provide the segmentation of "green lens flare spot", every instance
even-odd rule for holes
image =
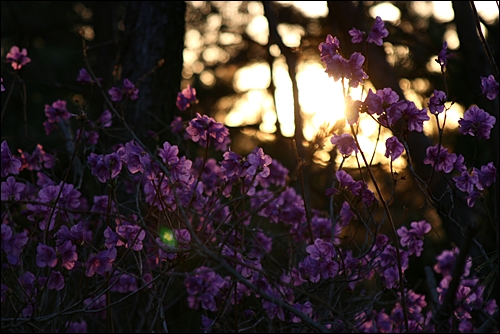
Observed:
[[[164,228],[160,230],[160,237],[162,240],[162,242],[169,246],[174,247],[177,245],[177,242],[174,235],[173,231],[169,230],[171,229]]]

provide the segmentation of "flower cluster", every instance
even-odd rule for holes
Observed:
[[[328,35],[325,42],[320,44],[319,47],[321,60],[326,66],[326,73],[336,81],[337,81],[341,78],[349,79],[349,87],[357,87],[364,80],[368,78],[368,76],[363,69],[363,64],[365,60],[364,56],[357,52],[354,52],[347,61],[340,53],[340,41],[335,37]]]
[[[114,87],[113,87],[107,91],[110,96],[112,101],[117,102],[122,101],[123,98],[127,98],[133,101],[134,100],[138,99],[138,97],[139,89],[134,86],[134,85],[129,79],[126,78],[123,80],[123,84],[121,89]]]

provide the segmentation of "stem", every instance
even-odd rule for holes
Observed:
[[[376,189],[378,195],[383,205],[393,231],[394,235],[397,236],[397,232],[395,226],[391,213],[385,200],[384,199],[377,182],[371,169],[368,164],[366,159],[355,134],[353,125],[350,125],[351,131],[355,140],[357,146],[364,162],[370,175],[370,177]],[[400,250],[399,245],[396,239],[395,246],[397,253],[398,270],[400,282],[401,302],[402,307],[404,316],[406,333],[409,331],[408,326],[408,317],[406,305],[403,276]]]

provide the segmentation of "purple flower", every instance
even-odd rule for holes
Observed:
[[[342,135],[333,134],[335,135],[331,138],[331,144],[336,145],[340,153],[344,156],[348,156],[352,154],[353,152],[357,153],[358,152],[358,148],[354,139],[351,135],[347,133],[343,133]]]
[[[197,117],[193,119],[189,122],[189,126],[186,128],[186,132],[190,135],[193,142],[206,143],[212,139],[218,143],[222,143],[226,140],[224,139],[229,136],[229,130],[222,124],[216,121],[212,118],[205,115],[201,116],[198,112]]]
[[[353,212],[350,210],[350,206],[348,202],[346,201],[344,201],[341,208],[340,213],[340,226],[343,227],[347,226],[350,222],[355,216]]]
[[[189,85],[185,88],[185,89],[178,93],[176,101],[176,106],[177,106],[179,110],[184,111],[191,106],[197,103],[198,103],[198,101],[196,97],[196,92],[195,88],[194,88]]]
[[[36,263],[38,267],[42,268],[47,266],[52,268],[56,266],[57,262],[57,258],[55,250],[51,247],[41,243],[39,243],[37,247],[37,250]]]
[[[120,148],[117,152],[126,163],[128,169],[130,173],[135,174],[139,172],[143,173],[149,169],[151,164],[152,159],[142,147],[135,143],[136,142],[132,140],[126,143],[124,147]]]
[[[348,124],[352,125],[357,123],[359,119],[359,115],[360,109],[362,105],[362,101],[356,100],[352,100],[351,96],[347,96],[346,99],[346,106],[345,113],[346,119]]]
[[[444,171],[446,174],[452,171],[454,167],[454,163],[456,162],[457,158],[456,154],[452,153],[452,154],[448,153],[448,149],[438,144],[427,148],[426,153],[426,158],[424,158],[424,164],[430,164],[437,171]]]
[[[460,176],[451,178],[455,181],[455,183],[456,187],[460,190],[464,192],[471,193],[478,182],[479,180],[478,174],[478,170],[474,167],[471,173],[467,171],[463,171]]]
[[[348,63],[350,70],[350,75],[346,77],[349,81],[349,86],[355,88],[365,80],[370,77],[364,72],[363,68],[363,64],[366,58],[358,52],[354,52],[348,61]]]
[[[385,157],[391,157],[391,161],[393,161],[400,157],[404,151],[404,146],[401,144],[396,136],[392,136],[386,140],[386,148]]]
[[[371,115],[375,114],[380,115],[384,112],[382,105],[383,104],[382,97],[378,95],[376,91],[374,94],[370,88],[367,95],[363,103],[363,109],[366,109],[366,112]]]
[[[453,267],[457,255],[459,251],[459,249],[455,247],[453,250],[444,250],[441,254],[436,257],[437,262],[433,267],[435,271],[445,277],[449,276],[451,280],[451,275]],[[472,261],[467,261],[464,270],[463,276],[468,276],[472,265]]]
[[[398,286],[399,278],[399,274],[397,269],[393,266],[391,266],[383,271],[382,278],[387,289],[391,289],[396,287]]]
[[[457,157],[457,159],[454,164],[454,170],[459,171],[457,172],[462,173],[463,171],[467,171],[467,168],[465,164],[465,159],[460,153]]]
[[[55,162],[55,158],[50,154],[45,152],[42,145],[37,144],[35,150],[30,154],[21,150],[17,150],[21,153],[22,169],[27,169],[31,171],[36,170],[41,170],[42,166],[49,169],[54,167]]]
[[[98,119],[98,123],[101,124],[102,127],[106,128],[111,126],[112,124],[112,115],[110,111],[109,110],[105,110],[99,117]]]
[[[383,20],[378,16],[377,16],[369,34],[367,38],[367,42],[369,43],[373,43],[379,46],[382,46],[383,42],[383,38],[387,37],[389,33],[385,27]]]
[[[176,145],[172,145],[168,142],[164,142],[163,147],[158,150],[159,151],[158,155],[162,158],[163,163],[167,165],[167,166],[171,166],[175,164],[179,161],[178,155],[179,151],[178,147]]]
[[[424,221],[417,222],[412,222],[410,231],[404,226],[398,229],[397,233],[401,238],[400,242],[403,247],[408,247],[409,251],[408,250],[409,255],[416,254],[417,258],[420,255],[423,249],[423,239],[425,234],[431,230],[431,226],[428,222]]]
[[[64,276],[58,271],[52,271],[48,279],[47,284],[47,288],[50,290],[55,290],[59,291],[63,289],[65,285],[65,283]]]
[[[57,127],[53,124],[55,123],[51,123],[48,121],[44,121],[43,124],[45,131],[46,135],[48,135]]]
[[[463,117],[458,121],[459,125],[459,131],[461,134],[475,136],[479,139],[490,139],[490,132],[496,122],[496,119],[482,109],[481,109],[476,106],[473,106],[465,112]]]
[[[80,129],[77,129],[76,134],[77,137],[81,137],[82,141],[87,144],[90,145],[96,145],[98,142],[99,134],[95,131],[83,131],[82,134]]]
[[[223,154],[224,159],[221,163],[221,171],[225,177],[229,179],[233,176],[242,177],[245,175],[243,171],[243,158],[238,154],[232,151],[228,151]]]
[[[364,36],[364,32],[361,31],[355,28],[349,30],[349,34],[353,37],[352,38],[351,40],[353,44],[360,43],[364,42],[363,41]]]
[[[128,79],[124,79],[122,88],[123,94],[131,100],[135,100],[139,97],[138,96],[139,89],[135,87],[133,83]]]
[[[221,290],[228,287],[228,282],[210,268],[202,266],[195,270],[193,275],[186,277],[184,281],[188,295],[188,306],[193,309],[198,309],[201,301],[201,305],[203,309],[215,312],[218,309],[217,304],[218,300],[222,302],[223,294]]]
[[[57,123],[61,121],[61,120],[68,119],[74,115],[67,110],[66,105],[66,101],[60,100],[56,100],[58,101],[53,102],[51,106],[47,105],[45,105],[45,114],[48,118],[48,122],[51,123]]]
[[[133,277],[127,274],[120,274],[119,276],[115,276],[111,278],[110,283],[112,286],[110,290],[111,291],[122,293],[132,292],[137,290],[138,289],[137,284],[137,280]]]
[[[108,90],[108,94],[111,96],[111,100],[115,102],[117,102],[121,101],[123,97],[122,92],[119,88],[115,87],[113,87]]]
[[[1,80],[2,85],[1,83],[0,86],[0,91],[2,92],[6,90],[3,84],[3,78],[0,78]]]
[[[481,166],[480,172],[479,170],[478,173],[478,178],[479,178],[478,182],[476,186],[479,190],[483,190],[485,188],[489,187],[492,183],[496,181],[496,174],[497,170],[494,166],[492,161],[486,165]]]
[[[66,322],[65,325],[66,328],[65,333],[86,333],[88,332],[87,328],[87,324],[84,319],[81,322],[71,321]]]
[[[270,174],[270,170],[268,166],[273,162],[270,156],[264,153],[262,148],[257,147],[247,156],[247,160],[250,165],[247,169],[247,173],[252,176],[257,175],[263,178],[265,178]]]
[[[442,68],[446,66],[447,64],[447,54],[446,56],[447,50],[447,42],[445,41],[444,40],[442,48],[438,55],[438,58],[435,60]]]
[[[6,61],[9,62],[14,70],[19,70],[25,65],[30,62],[31,62],[31,60],[27,55],[27,51],[24,47],[21,52],[18,46],[12,46],[9,52],[6,56]]]
[[[338,274],[340,267],[338,262],[334,260],[334,256],[336,256],[336,252],[334,247],[332,243],[323,240],[317,237],[313,245],[306,246],[306,251],[309,255],[303,263],[305,268],[309,272],[311,277],[319,276],[324,279],[333,278]]]
[[[104,274],[112,269],[112,264],[116,258],[117,252],[116,248],[112,248],[105,250],[101,251],[96,254],[91,255],[85,265],[87,267],[86,272],[86,277],[92,277],[96,273],[104,277]]]
[[[106,180],[116,178],[120,174],[122,167],[122,163],[121,158],[118,153],[111,153],[104,156],[96,154],[91,152],[88,158],[88,162],[91,168],[92,175],[96,176],[100,182],[105,183]]]
[[[108,226],[107,226],[103,233],[103,234],[105,238],[105,246],[108,250],[109,249],[116,247],[118,240],[119,242],[119,237],[117,233],[116,233]]]
[[[20,160],[12,156],[11,152],[5,139],[1,144],[1,154],[0,152],[1,160],[1,178],[5,177],[10,174],[15,174],[15,175],[19,174],[22,164]]]
[[[318,48],[320,52],[320,58],[323,63],[328,67],[328,63],[331,61],[332,57],[338,54],[339,54],[340,47],[340,43],[337,37],[332,37],[329,33],[326,38],[326,41],[321,43],[318,47]]]
[[[404,111],[402,117],[407,120],[408,128],[409,131],[413,131],[422,132],[423,130],[423,122],[430,120],[430,118],[427,114],[427,108],[419,109],[415,106],[414,102],[407,101],[407,107]]]
[[[15,178],[13,176],[9,176],[6,181],[1,183],[1,200],[4,201],[12,199],[19,201],[21,198],[21,193],[26,189],[26,185],[22,183],[18,182],[16,182]]]
[[[68,270],[69,270],[73,269],[75,265],[78,258],[78,255],[76,251],[76,245],[73,245],[70,240],[66,240],[62,245],[58,246],[56,246],[57,251],[60,255],[62,260],[62,266]]]
[[[488,77],[481,77],[481,84],[482,94],[486,94],[486,96],[489,100],[493,100],[498,96],[499,90],[499,84],[495,79],[493,75],[489,75]]]
[[[431,113],[436,114],[438,114],[444,111],[444,105],[446,101],[446,94],[442,91],[434,90],[434,95],[430,98],[428,106]]]
[[[318,48],[320,51],[320,57],[321,61],[325,64],[326,68],[325,72],[328,73],[329,77],[333,77],[334,81],[338,81],[342,77],[350,78],[351,74],[349,62],[340,54],[340,44],[337,38],[330,35],[328,35],[325,42],[320,44]]]
[[[85,68],[81,68],[79,71],[79,74],[76,81],[82,84],[92,84],[93,82],[93,81],[90,75]]]
[[[335,175],[337,179],[339,182],[339,188],[346,187],[354,193],[358,191],[359,187],[355,180],[348,173],[343,170],[338,170]]]
[[[136,251],[142,250],[143,246],[143,241],[146,235],[145,231],[141,227],[137,225],[117,225],[116,228],[116,232],[120,238],[119,239],[116,244],[116,246],[120,246],[125,245],[126,248],[131,248]]]

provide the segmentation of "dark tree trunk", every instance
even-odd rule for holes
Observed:
[[[125,30],[125,38],[120,61],[122,67],[120,79],[127,78],[139,86],[139,97],[126,112],[126,119],[140,137],[145,138],[149,129],[157,132],[164,131],[173,119],[176,109],[175,101],[177,93],[180,89],[183,55],[186,5],[184,1],[130,1],[126,3]],[[168,132],[164,132],[160,137],[168,136]]]

